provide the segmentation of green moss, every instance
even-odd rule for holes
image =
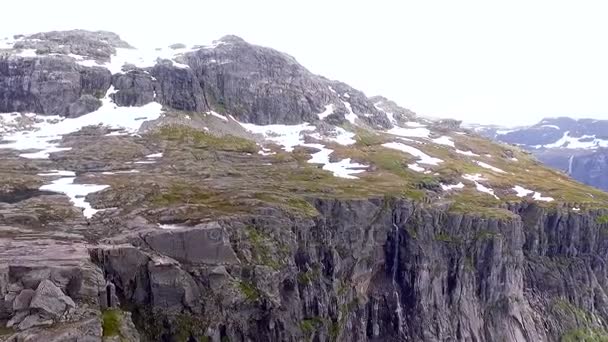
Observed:
[[[600,224],[608,224],[608,215],[603,215],[599,217],[596,220],[597,223]]]
[[[120,336],[120,324],[122,317],[121,311],[116,309],[111,309],[103,311],[102,316],[102,320],[103,336],[105,337]]]
[[[7,328],[3,325],[5,324],[0,324],[0,336],[10,335],[14,333],[15,332],[14,330],[10,328]]]
[[[579,328],[570,331],[563,335],[560,340],[562,342],[608,342],[608,332],[598,329],[583,328]]]
[[[260,298],[260,294],[259,290],[255,287],[255,285],[249,282],[244,281],[240,281],[238,284],[239,289],[246,299],[253,302],[258,300]]]
[[[592,318],[590,314],[584,310],[572,304],[568,301],[563,299],[557,299],[553,301],[552,306],[553,310],[569,317],[573,318],[580,324],[586,324],[591,322]]]
[[[459,238],[452,236],[444,232],[439,233],[435,234],[434,239],[436,241],[444,242],[449,243],[458,243],[462,242]]]
[[[176,326],[175,339],[178,342],[186,342],[190,340],[190,337],[196,337],[196,341],[208,341],[209,337],[205,335],[207,330],[208,324],[201,316],[184,313],[179,315],[175,318],[175,322],[174,326]]]
[[[308,270],[304,272],[300,272],[298,275],[298,283],[302,285],[306,285],[310,284],[314,281],[320,279],[321,275],[321,270],[319,266],[315,265],[313,268]]]
[[[195,148],[199,148],[226,151],[234,152],[257,153],[258,148],[255,142],[250,140],[230,135],[218,136],[194,129],[190,127],[182,125],[175,125],[171,126],[163,126],[155,133],[158,138],[177,144],[177,147],[183,148],[183,145],[190,145]]]
[[[294,213],[299,214],[306,217],[311,217],[318,216],[318,211],[307,201],[300,197],[291,195],[287,193],[273,193],[265,192],[263,193],[256,193],[255,198],[266,202],[273,203],[285,209]]]
[[[477,232],[474,237],[474,240],[478,241],[481,240],[488,240],[493,239],[497,237],[502,236],[500,233],[487,230],[481,230]]]
[[[278,246],[276,241],[274,241],[271,237],[266,235],[261,231],[252,226],[247,226],[247,232],[252,248],[252,255],[256,263],[270,267],[275,270],[279,270],[283,265],[282,260],[287,255],[284,255],[286,251]]]
[[[314,336],[317,330],[323,326],[323,319],[319,317],[315,317],[311,318],[302,320],[300,324],[300,328],[302,332],[305,336],[310,337]]]
[[[390,140],[386,136],[369,131],[370,130],[358,129],[355,138],[357,146],[370,147],[368,146],[380,145]]]

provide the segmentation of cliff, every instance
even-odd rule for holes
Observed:
[[[0,52],[0,113],[0,218],[0,323],[0,341],[574,341],[607,338],[608,195],[570,179],[567,174],[543,167],[533,156],[511,145],[495,143],[463,128],[457,120],[427,120],[383,97],[369,97],[345,84],[310,73],[291,56],[229,35],[207,46],[174,45],[149,51],[136,50],[111,32],[66,31],[12,38]]]

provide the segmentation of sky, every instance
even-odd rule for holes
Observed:
[[[485,0],[378,0],[372,1],[314,0],[300,1],[276,0],[147,1],[117,0],[85,1],[61,0],[28,0],[2,3],[3,18],[0,22],[0,35],[80,28],[114,31],[134,46],[165,46],[176,42],[206,44],[227,34],[235,34],[252,43],[271,47],[289,53],[312,72],[345,82],[371,96],[381,94],[423,116],[461,119],[469,123],[494,124],[509,126],[532,124],[546,117],[566,116],[608,119],[608,1],[514,0],[507,1]]]

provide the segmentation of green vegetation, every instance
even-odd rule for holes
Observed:
[[[284,248],[280,245],[271,237],[265,234],[261,231],[252,226],[248,226],[246,230],[252,247],[251,252],[255,262],[258,264],[268,266],[275,270],[279,270],[283,265],[285,259],[289,251]]]
[[[175,340],[178,342],[188,342],[191,336],[196,337],[196,341],[209,341],[209,337],[205,335],[208,325],[206,321],[200,316],[187,313],[182,313],[177,316],[175,320],[176,326]]]
[[[455,243],[460,242],[460,240],[444,232],[440,233],[435,234],[434,239],[436,241],[451,243]]]
[[[300,197],[294,196],[288,193],[276,193],[265,192],[261,193],[256,193],[254,198],[264,201],[268,203],[274,203],[283,208],[294,213],[299,214],[306,217],[313,217],[318,215],[318,211],[308,202]]]
[[[121,311],[117,309],[109,309],[102,312],[102,318],[103,336],[105,337],[120,336],[120,325],[122,317]]]
[[[312,268],[304,272],[300,272],[298,275],[298,283],[305,286],[310,284],[314,281],[319,279],[321,276],[321,270],[319,266],[315,264]]]
[[[315,332],[321,327],[323,326],[323,319],[319,317],[315,317],[311,318],[302,320],[300,324],[300,328],[304,335],[310,338],[310,337],[314,336]]]
[[[197,130],[191,127],[182,125],[174,125],[172,126],[162,126],[156,133],[158,138],[178,144],[178,148],[183,148],[183,145],[190,145],[194,148],[201,149],[208,149],[234,152],[257,153],[258,149],[257,145],[253,141],[237,137],[230,135],[218,136]]]
[[[240,281],[238,284],[239,289],[243,294],[247,300],[252,301],[256,301],[260,298],[261,294],[257,288],[253,283],[244,281]]]
[[[451,147],[425,143],[416,143],[416,148],[429,155],[444,160],[437,166],[425,166],[429,173],[416,172],[407,167],[417,159],[407,153],[383,147],[383,143],[396,140],[394,136],[357,127],[348,127],[356,133],[356,143],[348,146],[330,143],[327,147],[333,150],[332,158],[339,159],[346,158],[370,166],[367,172],[358,174],[356,180],[335,177],[317,165],[309,163],[310,149],[297,147],[292,153],[282,151],[272,156],[258,156],[256,142],[232,136],[217,136],[183,126],[168,126],[159,129],[151,136],[156,144],[163,144],[177,160],[176,165],[183,160],[197,177],[190,179],[162,179],[159,190],[146,199],[158,206],[185,204],[198,207],[199,212],[232,213],[250,212],[254,208],[269,206],[282,209],[296,216],[309,218],[317,216],[318,212],[308,199],[319,198],[355,199],[377,197],[407,198],[422,203],[444,202],[452,213],[478,216],[485,219],[512,220],[517,216],[506,209],[508,201],[518,202],[523,200],[515,196],[512,187],[518,185],[538,191],[543,195],[555,198],[555,202],[535,202],[539,207],[556,208],[563,202],[574,203],[585,210],[605,206],[608,201],[608,195],[575,182],[562,173],[545,168],[527,154],[512,146],[493,143],[486,139],[470,136],[451,136],[459,149],[472,151],[480,155],[473,158],[459,154]],[[499,200],[476,190],[471,182],[461,179],[462,175],[480,173],[488,180],[483,183],[497,192]],[[466,185],[465,189],[446,192],[441,190],[441,184],[456,184],[461,181]],[[485,162],[506,172],[502,173],[491,172],[474,163],[471,159]],[[261,252],[258,262],[274,267],[278,266]],[[252,153],[251,157],[220,152]],[[481,234],[478,239],[491,238]],[[516,157],[518,162],[512,161],[510,157]],[[410,236],[417,238],[412,230]]]
[[[608,224],[608,215],[605,215],[598,217],[596,220],[597,223],[602,225],[604,224]]]
[[[608,333],[602,330],[597,329],[585,328],[578,328],[570,331],[563,335],[560,340],[562,342],[608,342]]]
[[[487,230],[481,230],[477,232],[474,237],[474,240],[478,241],[483,240],[489,240],[502,236],[499,232],[495,232]]]

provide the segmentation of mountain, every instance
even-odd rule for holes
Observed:
[[[547,165],[562,170],[578,181],[608,191],[608,120],[581,119],[577,120],[565,117],[559,118],[548,118],[533,126],[514,129],[504,129],[493,127],[477,127],[478,132],[496,140],[517,145],[531,152],[541,161]]]
[[[608,194],[574,181],[564,173],[544,166],[529,153],[512,145],[492,142],[454,120],[427,120],[381,96],[370,97],[343,83],[314,75],[287,54],[251,44],[235,36],[226,36],[209,45],[189,46],[180,43],[152,50],[136,49],[113,33],[75,30],[12,37],[0,41],[0,317],[0,341],[559,341],[606,338],[608,332],[608,277],[605,269],[608,259]]]

